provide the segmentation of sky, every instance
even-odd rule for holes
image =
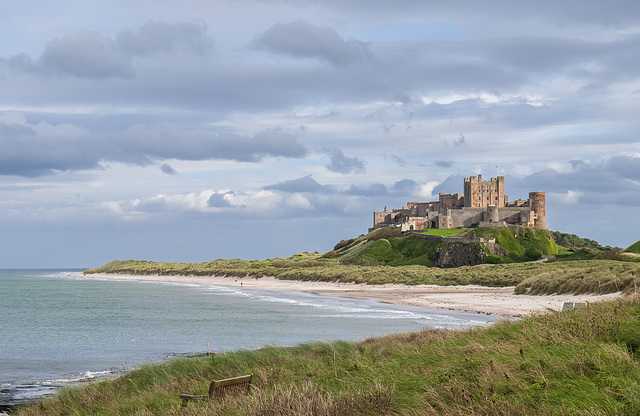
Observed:
[[[454,1],[408,0],[401,2],[374,0],[109,0],[44,2],[31,0],[3,0],[0,9],[0,268],[57,267],[95,267],[115,259],[196,262],[225,258],[260,259],[288,256],[302,251],[329,252],[337,242],[366,233],[376,211],[402,207],[407,201],[437,201],[439,192],[463,192],[463,178],[481,174],[485,178],[504,176],[508,199],[527,198],[530,191],[546,191],[548,228],[593,239],[601,244],[625,248],[640,239],[640,3],[633,1]]]

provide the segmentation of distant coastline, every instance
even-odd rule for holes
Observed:
[[[260,288],[262,289],[296,291],[346,297],[372,299],[381,302],[423,307],[502,315],[507,317],[512,316],[522,316],[545,311],[548,309],[561,310],[563,302],[595,302],[614,299],[621,296],[621,292],[602,295],[573,295],[569,294],[555,295],[515,295],[513,286],[505,287],[488,287],[476,285],[450,286],[389,284],[373,285],[350,283],[319,282],[276,279],[272,277],[262,277],[258,279],[251,277],[187,276],[139,275],[94,273],[85,276],[103,279],[129,280],[163,282],[188,283],[193,284]]]

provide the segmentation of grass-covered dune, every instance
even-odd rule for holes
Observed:
[[[581,294],[586,293],[603,294],[629,290],[636,287],[640,269],[639,258],[624,256],[614,250],[604,251],[591,247],[570,251],[557,246],[553,239],[555,235],[548,231],[516,227],[445,230],[429,230],[424,233],[442,236],[481,237],[494,240],[511,253],[503,257],[491,255],[486,258],[487,264],[446,269],[432,267],[436,252],[444,243],[440,240],[429,240],[416,235],[403,236],[399,228],[384,228],[356,238],[339,242],[332,251],[322,254],[304,252],[285,258],[258,260],[222,259],[200,263],[173,263],[130,260],[114,261],[97,268],[86,270],[86,273],[104,273],[146,275],[193,275],[198,276],[261,277],[270,276],[287,280],[349,282],[376,284],[388,283],[454,285],[474,284],[494,287],[517,286],[516,293],[540,294],[567,293]],[[591,240],[584,241],[577,236],[559,233],[560,237],[574,244],[583,245],[596,243]],[[558,261],[539,263],[526,262],[543,254],[557,254]]]
[[[178,393],[204,393],[210,380],[254,373],[254,386],[249,396],[227,396],[224,400],[190,403],[184,415],[373,415],[390,414],[415,415],[640,415],[640,296],[633,294],[610,302],[586,305],[567,312],[550,312],[513,322],[501,322],[487,328],[462,331],[428,330],[416,333],[398,334],[354,343],[346,342],[313,343],[294,347],[271,347],[170,361],[164,364],[146,365],[115,380],[62,391],[58,396],[17,410],[17,415],[180,415]]]
[[[639,254],[640,254],[640,241],[637,241],[637,242],[633,244],[623,251],[630,253]]]
[[[605,260],[590,260],[566,262],[487,264],[449,269],[434,268],[415,265],[394,267],[343,265],[315,254],[303,253],[286,258],[258,261],[230,260],[218,260],[202,263],[170,263],[130,260],[111,262],[101,267],[87,270],[86,273],[104,273],[146,275],[161,275],[232,276],[236,277],[251,276],[274,276],[279,279],[311,281],[353,282],[372,284],[397,283],[413,285],[418,284],[457,285],[474,284],[495,287],[516,286],[516,293],[541,294],[567,293],[580,294],[586,293],[601,294],[632,290],[640,285],[640,263]]]

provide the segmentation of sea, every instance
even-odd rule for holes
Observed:
[[[162,362],[168,359],[209,352],[218,353],[241,349],[255,349],[266,345],[289,346],[305,343],[339,340],[355,341],[397,332],[419,331],[425,328],[461,329],[491,324],[498,316],[394,305],[367,300],[285,291],[274,291],[250,288],[155,282],[123,281],[82,276],[82,269],[0,270],[0,409],[52,394],[61,387],[116,376],[143,364]]]

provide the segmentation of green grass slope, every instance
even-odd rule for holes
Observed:
[[[434,252],[442,243],[427,240],[413,235],[403,237],[400,229],[394,227],[381,229],[360,237],[338,243],[331,252],[326,253],[323,257],[336,260],[342,265],[376,266],[385,265],[392,266],[413,265],[433,266]]]
[[[625,252],[637,254],[640,254],[640,241],[638,241],[630,246],[626,249],[623,251]]]
[[[531,228],[513,227],[509,226],[501,229],[499,234],[496,238],[496,243],[506,249],[510,253],[522,257],[532,257],[536,255],[554,255],[558,254],[558,247],[552,237],[551,233],[546,230],[535,229]]]
[[[432,266],[435,259],[435,252],[442,242],[427,240],[414,235],[403,236],[398,228],[388,228],[377,230],[360,238],[339,242],[332,252],[326,253],[325,258],[336,258],[340,257],[343,264],[364,265],[389,265],[394,266],[416,264]],[[419,233],[449,237],[454,236],[473,237],[484,237],[488,239],[495,239],[498,244],[507,250],[510,254],[508,259],[499,259],[495,262],[529,261],[537,259],[544,255],[556,255],[559,251],[558,245],[554,242],[552,233],[546,230],[510,226],[503,228],[480,228],[465,230],[460,229],[448,230],[428,230]]]
[[[115,380],[62,391],[59,395],[17,410],[16,414],[22,416],[67,415],[337,415],[561,415],[640,415],[640,298],[635,294],[615,301],[588,305],[566,312],[553,312],[512,322],[502,322],[488,328],[462,331],[428,330],[420,332],[394,335],[355,343],[347,342],[312,343],[288,348],[268,347],[172,361],[162,364],[146,365]],[[178,393],[205,394],[210,380],[247,374],[254,373],[254,386],[250,395],[228,395],[222,401],[190,403],[185,412],[180,414]]]

